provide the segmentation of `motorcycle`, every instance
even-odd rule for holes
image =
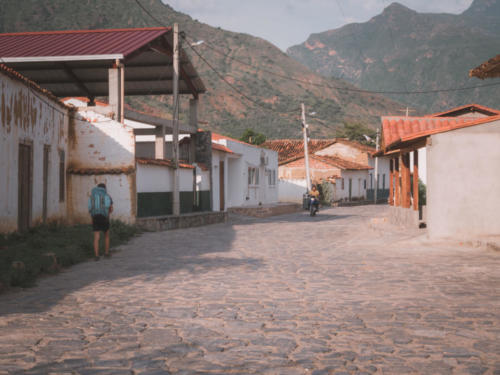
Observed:
[[[319,199],[314,197],[310,197],[310,198],[309,204],[310,216],[315,216],[318,211],[319,213]]]

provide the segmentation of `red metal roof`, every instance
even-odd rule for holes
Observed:
[[[430,135],[466,127],[483,124],[494,121],[500,120],[500,115],[477,119],[460,117],[404,117],[394,116],[382,117],[383,138],[384,146],[386,150],[394,146],[404,142],[414,141],[420,138],[424,138]]]
[[[120,29],[88,30],[32,32],[0,34],[0,57],[4,58],[15,57],[23,58],[30,57],[73,56],[100,55],[110,55],[119,54],[125,57],[160,36],[169,32],[172,28],[166,27],[156,27],[154,28]]]

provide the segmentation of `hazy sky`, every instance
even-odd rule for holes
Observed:
[[[179,11],[189,14],[193,18],[210,25],[228,30],[246,33],[263,38],[273,43],[283,50],[293,45],[304,42],[310,34],[337,28],[351,22],[364,22],[381,13],[384,8],[391,4],[392,0],[161,0]],[[473,0],[399,0],[398,2],[412,9],[420,12],[445,13],[461,13],[470,6]]]

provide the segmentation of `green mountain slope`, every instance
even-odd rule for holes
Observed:
[[[350,24],[338,29],[311,35],[305,43],[292,47],[287,51],[289,55],[322,75],[330,77],[339,77],[369,90],[398,91],[427,91],[494,83],[484,82],[468,77],[468,71],[500,52],[500,0],[475,0],[469,9],[460,15],[442,14],[420,14],[397,3],[393,3],[380,14],[366,23]],[[431,112],[473,102],[500,108],[500,86],[490,88],[414,95],[389,95],[394,99],[413,107],[419,107]]]
[[[199,119],[205,122],[201,127],[221,132],[239,138],[246,128],[252,128],[271,138],[299,136],[301,131],[300,120],[300,103],[305,101],[308,111],[317,113],[316,118],[310,120],[313,137],[332,137],[344,121],[358,122],[374,127],[379,125],[379,116],[388,112],[394,112],[400,105],[379,95],[366,94],[343,90],[355,87],[341,80],[322,77],[291,58],[267,41],[244,34],[230,32],[201,23],[184,14],[177,12],[159,0],[139,0],[158,19],[169,26],[178,21],[181,30],[194,40],[206,40],[205,44],[195,47],[229,82],[258,103],[253,103],[243,98],[217,77],[212,70],[185,46],[209,91],[202,98]],[[76,29],[117,28],[155,26],[160,25],[152,19],[132,0],[1,0],[0,5],[0,32]],[[161,97],[135,97],[126,100],[137,108],[162,114],[170,108],[171,98]],[[316,84],[302,83],[257,71],[260,67],[281,75]],[[223,55],[226,54],[251,65],[243,65]],[[215,52],[209,45],[223,51],[222,55]],[[338,87],[342,89],[330,88],[326,86]]]

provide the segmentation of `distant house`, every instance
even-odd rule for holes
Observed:
[[[253,145],[212,132],[213,202],[214,210],[225,210],[229,208],[278,203],[278,186],[277,182],[278,166],[278,153],[268,149]]]
[[[66,218],[66,209],[68,198],[66,192],[66,167],[68,160],[68,152],[69,124],[73,115],[69,108],[57,100],[52,94],[13,70],[0,64],[1,109],[0,113],[0,234],[18,230],[23,231],[34,225],[53,222],[64,222]]]
[[[405,225],[418,225],[419,198],[416,181],[420,175],[420,163],[418,149],[425,148],[427,156],[427,210],[426,220],[429,237],[434,238],[450,237],[464,239],[472,239],[485,236],[500,235],[500,215],[497,209],[500,205],[500,198],[497,187],[500,187],[500,174],[496,173],[500,165],[500,111],[477,105],[468,105],[437,114],[423,117],[408,117],[392,116],[382,117],[382,153],[391,159],[390,197],[391,211],[391,221]]]
[[[375,163],[373,156],[375,148],[341,138],[323,140],[317,139],[310,140],[308,144],[310,171],[312,183],[327,183],[330,199],[334,202],[373,199],[373,191],[375,187],[374,169]],[[280,201],[289,202],[300,202],[307,188],[303,140],[298,140],[285,139],[266,141],[263,146],[275,150],[279,153],[279,183]],[[388,161],[381,161],[379,165],[379,188],[378,197],[382,198],[388,195]]]

